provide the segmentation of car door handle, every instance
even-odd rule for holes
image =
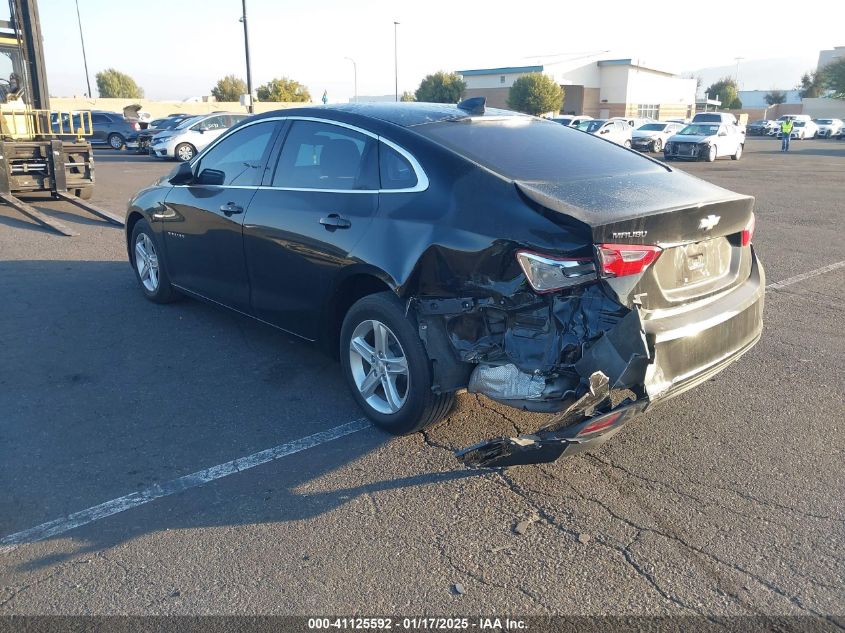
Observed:
[[[224,213],[228,217],[232,216],[231,215],[243,213],[243,207],[240,206],[232,202],[229,202],[220,206],[220,211]]]
[[[320,219],[320,223],[328,230],[341,229],[351,228],[351,223],[348,219],[344,218],[337,214],[333,213]]]

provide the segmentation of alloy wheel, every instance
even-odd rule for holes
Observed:
[[[109,144],[113,149],[118,150],[123,147],[123,142],[122,138],[118,135],[114,134],[109,137]]]
[[[349,359],[353,380],[363,399],[375,410],[383,414],[393,414],[398,412],[407,401],[410,385],[410,377],[407,357],[395,334],[382,322],[375,320],[367,320],[359,323],[351,335],[349,349]]]
[[[158,258],[154,243],[146,233],[141,233],[136,237],[135,248],[135,263],[141,283],[148,292],[155,293],[159,286],[160,279]]]

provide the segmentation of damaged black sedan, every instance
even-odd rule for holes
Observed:
[[[128,255],[143,293],[154,302],[168,302],[184,294],[217,303],[319,344],[338,357],[355,399],[376,425],[394,434],[415,432],[447,415],[457,391],[467,389],[523,410],[551,413],[548,423],[531,435],[487,440],[458,453],[466,465],[497,466],[544,462],[600,444],[648,407],[703,382],[748,351],[761,336],[765,275],[752,247],[754,199],[722,189],[600,138],[533,117],[488,109],[476,99],[457,104],[356,104],[283,110],[250,118],[130,202],[126,224]]]

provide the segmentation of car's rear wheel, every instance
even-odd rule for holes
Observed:
[[[168,303],[180,298],[179,293],[172,287],[166,265],[161,253],[156,237],[147,221],[141,218],[135,225],[132,230],[130,255],[137,280],[142,291],[149,300],[158,303]]]
[[[392,434],[408,434],[432,425],[444,417],[453,406],[454,393],[436,394],[431,389],[432,380],[431,365],[415,326],[405,314],[402,303],[392,293],[384,292],[362,298],[349,309],[342,326],[340,340],[340,356],[344,374],[355,399],[375,425]]]
[[[196,149],[189,143],[182,143],[177,145],[174,152],[177,159],[184,162],[190,161],[196,154]]]
[[[625,140],[624,143],[624,147],[631,149],[632,145],[631,141],[629,140]]]
[[[730,156],[732,160],[738,160],[741,158],[743,151],[743,145],[739,144],[736,151],[734,155]]]
[[[662,152],[662,140],[658,138],[654,140],[653,145],[653,152],[658,153]]]
[[[125,144],[125,140],[121,135],[116,133],[113,133],[108,136],[107,140],[108,144],[112,149],[119,150],[123,148]]]
[[[715,145],[710,145],[708,150],[707,157],[707,161],[709,162],[713,162],[716,160],[717,154],[717,149]]]

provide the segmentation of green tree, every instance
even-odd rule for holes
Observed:
[[[247,87],[245,82],[234,75],[227,75],[217,81],[216,85],[211,89],[211,93],[218,101],[227,102],[239,101],[240,96],[247,93]]]
[[[256,89],[259,101],[288,102],[309,102],[312,100],[309,90],[302,84],[295,80],[285,77],[273,79]]]
[[[767,104],[771,106],[785,103],[787,94],[783,91],[779,90],[771,90],[764,97]]]
[[[117,70],[113,69],[107,69],[96,74],[96,82],[100,98],[120,98],[139,99],[144,96],[144,92],[130,76]]]
[[[415,100],[421,102],[446,103],[454,104],[460,101],[462,95],[466,87],[466,83],[455,73],[446,73],[442,71],[438,71],[425,77],[415,92]]]
[[[509,90],[508,105],[511,109],[534,115],[538,115],[549,112],[559,113],[565,96],[564,89],[550,77],[541,73],[531,73],[518,78]]]
[[[845,98],[845,57],[841,57],[826,65],[822,70],[824,86],[829,89],[834,91],[836,98]]]
[[[798,87],[801,98],[812,98],[820,96],[824,88],[823,73],[812,71],[808,71],[802,75],[800,84]]]
[[[742,108],[742,103],[738,96],[738,91],[736,81],[730,77],[725,77],[707,87],[706,94],[711,98],[717,98],[721,103],[723,108],[734,109]]]
[[[400,101],[405,102],[412,102],[416,101],[415,94],[409,91],[404,91],[400,98]]]

